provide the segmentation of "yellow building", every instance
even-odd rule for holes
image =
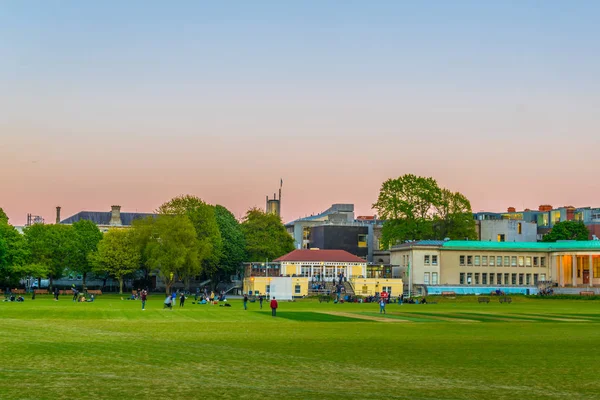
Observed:
[[[430,294],[433,287],[453,285],[487,287],[528,287],[533,288],[540,284],[546,285],[557,284],[562,287],[591,287],[600,285],[600,241],[572,241],[552,243],[530,242],[491,242],[469,241],[415,241],[396,246],[391,249],[391,263],[400,266],[394,275],[404,277],[415,292],[420,293],[425,287]]]
[[[335,292],[334,285],[343,285],[347,294],[366,295],[374,295],[383,291],[388,291],[395,295],[400,295],[402,291],[402,279],[392,279],[391,269],[378,266],[367,266],[367,261],[342,250],[295,250],[271,262],[246,264],[244,284],[244,292],[254,295],[260,294],[265,295],[270,293],[274,283],[280,288],[285,286],[286,290],[291,290],[293,297],[302,297],[316,292],[315,286],[323,287],[322,291]],[[278,278],[287,278],[289,282]]]

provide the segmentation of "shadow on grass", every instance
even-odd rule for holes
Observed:
[[[368,320],[328,314],[323,313],[307,312],[278,312],[276,318],[280,318],[297,321],[316,322],[374,322]]]

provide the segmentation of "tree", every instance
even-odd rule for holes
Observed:
[[[439,203],[435,205],[437,214],[435,224],[434,222],[435,239],[442,239],[448,238],[454,240],[477,240],[476,225],[469,200],[465,196],[458,192],[453,192],[446,189],[442,189]]]
[[[0,223],[2,223],[3,222],[8,224],[8,220],[9,220],[7,215],[1,207],[0,210]]]
[[[133,232],[131,230],[117,229],[111,229],[106,233],[98,244],[98,251],[90,253],[90,261],[93,266],[95,271],[107,273],[119,281],[119,293],[123,294],[123,282],[125,277],[133,273],[139,268],[140,256],[139,248],[135,245]]]
[[[12,225],[8,224],[7,219],[0,221],[0,282],[7,284],[18,283],[18,275],[16,269],[20,266],[27,264],[29,256],[25,239]]]
[[[433,236],[433,226],[435,205],[440,203],[441,191],[436,181],[432,178],[419,177],[412,174],[408,174],[395,179],[389,179],[383,183],[377,201],[373,206],[378,212],[381,219],[386,220],[382,230],[382,241],[386,247],[398,241],[425,239]]]
[[[431,239],[443,239],[447,237],[454,239],[476,239],[475,222],[473,218],[470,203],[466,197],[460,193],[440,188],[433,178],[420,177],[409,174],[395,179],[389,179],[383,183],[377,201],[373,206],[378,212],[381,219],[385,220],[382,232],[382,242],[385,247],[408,240]]]
[[[165,282],[167,295],[169,294],[172,285],[178,278],[182,278],[187,285],[191,276],[199,275],[200,269],[199,245],[194,227],[188,217],[183,215],[160,215],[155,219],[151,218],[141,221],[136,221],[133,229],[140,229],[149,236],[142,251],[149,266],[154,269],[158,270],[160,278]]]
[[[93,266],[91,261],[93,253],[97,251],[98,245],[102,238],[102,233],[96,225],[95,223],[85,220],[81,220],[72,224],[75,236],[72,248],[70,253],[71,263],[76,271],[82,274],[82,282],[83,288],[85,291],[87,274],[92,271]]]
[[[543,242],[555,242],[561,240],[570,240],[585,241],[589,239],[589,231],[585,225],[582,221],[563,221],[555,224],[552,228],[550,232],[543,237]]]
[[[241,225],[242,230],[246,241],[246,252],[248,257],[248,261],[256,261],[273,260],[295,249],[292,236],[288,234],[279,216],[272,214],[268,214],[257,208],[252,208],[247,213]]]
[[[221,259],[223,250],[223,243],[216,217],[215,208],[197,197],[189,195],[174,198],[160,206],[158,212],[163,215],[179,215],[186,216],[190,221],[195,229],[198,242],[198,259],[200,264],[204,269],[207,276],[214,276],[219,268],[219,260]],[[186,288],[189,289],[189,283],[191,276],[184,277]],[[198,270],[199,275],[202,270]]]
[[[47,267],[49,282],[49,288],[52,289],[54,279],[60,278],[66,268],[73,269],[71,254],[75,240],[75,236],[73,227],[69,225],[63,225],[57,224],[53,225],[35,224],[25,229],[25,234],[30,254],[30,264],[39,264]]]
[[[237,272],[242,263],[246,260],[245,241],[244,235],[240,224],[233,214],[229,210],[222,206],[216,204],[215,209],[216,219],[222,239],[223,247],[221,254],[218,273],[221,279],[233,274]]]

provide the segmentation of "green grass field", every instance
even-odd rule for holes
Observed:
[[[281,302],[278,317],[272,318],[266,304],[263,310],[253,302],[245,312],[240,301],[232,301],[232,308],[194,304],[189,300],[183,309],[163,310],[160,295],[151,297],[144,312],[139,301],[123,301],[117,296],[100,296],[95,303],[72,303],[67,296],[57,302],[41,297],[21,303],[0,303],[1,352],[0,399],[128,399],[147,398],[194,399],[198,398],[331,399],[391,398],[414,399],[600,399],[600,301],[544,300],[518,298],[511,304],[477,304],[475,297],[424,305],[387,305],[388,314],[381,318],[376,304],[336,304],[305,300],[292,303]]]

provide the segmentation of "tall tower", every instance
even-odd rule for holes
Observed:
[[[268,194],[266,197],[266,213],[269,214],[274,214],[278,216],[281,216],[281,203],[282,185],[283,181],[281,180],[280,184],[279,193],[279,198],[278,200],[277,195],[278,194],[274,193],[273,199],[269,199],[269,198]]]

